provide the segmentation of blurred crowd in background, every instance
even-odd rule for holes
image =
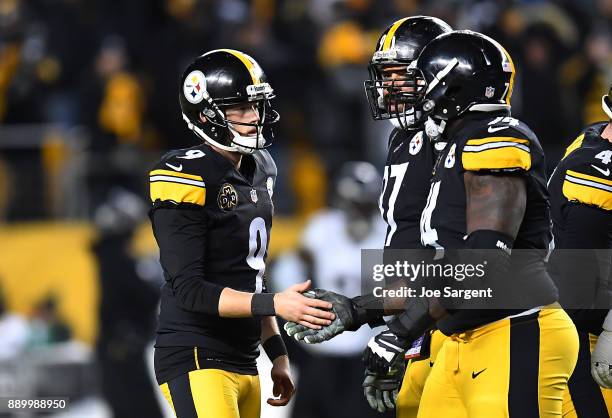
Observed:
[[[31,347],[57,341],[79,340],[98,347],[98,359],[119,373],[124,362],[142,355],[152,333],[159,273],[155,261],[155,248],[138,197],[147,202],[147,170],[166,150],[193,146],[199,140],[185,128],[178,102],[180,73],[195,56],[215,48],[234,48],[250,54],[260,63],[276,93],[275,106],[281,115],[272,151],[280,172],[275,195],[276,217],[270,258],[299,244],[302,229],[310,216],[331,203],[334,180],[344,161],[366,160],[382,171],[391,124],[372,121],[363,90],[368,63],[380,33],[397,18],[421,14],[439,16],[457,29],[472,29],[492,36],[509,51],[518,69],[512,102],[513,114],[531,126],[544,146],[551,172],[563,149],[585,125],[604,119],[599,100],[612,81],[612,0],[201,0],[0,0],[0,296],[1,329],[12,329],[16,340],[0,347],[0,362]],[[128,219],[128,224],[114,231],[108,224]],[[27,320],[7,316],[11,312],[21,312]],[[143,295],[142,304],[129,304]],[[124,269],[111,261],[122,259]],[[123,292],[131,279],[130,292]],[[0,393],[4,383],[0,372]]]
[[[1,0],[0,5],[0,119],[1,125],[52,124],[67,129],[88,152],[108,155],[88,164],[90,209],[105,192],[104,183],[121,183],[143,193],[142,171],[155,157],[145,160],[143,151],[158,154],[166,149],[194,146],[196,138],[185,129],[177,100],[179,75],[193,57],[213,48],[230,47],[252,54],[264,68],[277,94],[276,105],[282,115],[273,152],[282,174],[276,203],[279,214],[307,214],[325,203],[325,192],[312,195],[312,187],[323,189],[340,162],[365,158],[379,166],[384,161],[385,141],[390,127],[370,121],[361,82],[367,77],[366,67],[380,32],[397,18],[417,14],[437,15],[455,28],[476,30],[495,37],[511,53],[519,71],[512,105],[515,114],[533,127],[547,150],[551,168],[558,158],[561,146],[575,136],[582,126],[602,118],[598,99],[612,78],[612,0],[520,0],[428,0],[341,0],[133,0],[129,1],[39,0],[35,1]],[[8,189],[13,203],[0,200],[9,220],[44,217],[49,198],[29,210],[20,204],[19,191]],[[56,137],[42,158],[45,169],[52,171],[63,163]]]

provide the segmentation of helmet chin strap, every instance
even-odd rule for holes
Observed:
[[[257,127],[257,134],[254,136],[243,136],[233,127],[231,123],[228,123],[228,128],[233,136],[232,141],[232,147],[236,151],[243,154],[253,154],[256,150],[264,147],[266,141],[262,134],[262,127],[260,126]]]
[[[233,136],[231,143],[231,146],[221,144],[207,135],[202,129],[190,122],[189,118],[183,113],[183,118],[189,129],[193,131],[196,135],[206,142],[207,142],[220,149],[231,152],[237,152],[243,154],[253,154],[258,148],[262,148],[266,141],[261,132],[261,127],[257,127],[259,135],[255,136],[242,136],[228,123],[228,128]]]
[[[393,117],[389,119],[389,121],[392,125],[393,127],[397,129],[401,129],[402,128],[399,121],[396,117]]]
[[[443,132],[444,132],[446,125],[446,121],[443,120],[439,122],[437,122],[430,117],[429,116],[425,122],[425,132],[429,139],[434,143],[440,141]]]
[[[415,125],[417,120],[420,115],[420,112],[417,112],[412,106],[412,112],[406,112],[398,116],[404,118],[404,125],[402,125],[397,116],[392,116],[389,120],[393,127],[398,129],[402,129],[406,127],[411,129]]]

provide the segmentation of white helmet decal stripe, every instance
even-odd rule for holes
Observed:
[[[434,88],[439,84],[439,82],[447,76],[454,67],[458,65],[459,61],[458,62],[457,58],[453,58],[447,65],[446,67],[439,72],[438,73],[432,81],[428,87],[426,93],[427,94]]]

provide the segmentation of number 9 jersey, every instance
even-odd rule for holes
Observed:
[[[204,143],[189,149],[173,151],[164,156],[150,173],[150,196],[153,204],[150,214],[155,237],[160,249],[160,259],[165,279],[162,291],[156,348],[173,347],[188,347],[189,362],[169,367],[156,357],[156,372],[158,381],[166,381],[187,371],[187,363],[194,364],[199,368],[216,368],[234,372],[256,374],[256,361],[260,336],[260,318],[219,318],[217,301],[224,287],[247,292],[265,292],[264,271],[273,213],[272,195],[277,173],[274,161],[266,150],[260,150],[250,155],[243,155],[240,171],[227,159]],[[177,355],[173,352],[172,360],[176,361]]]

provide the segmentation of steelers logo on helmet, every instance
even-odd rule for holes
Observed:
[[[198,70],[194,70],[186,76],[183,86],[183,92],[185,97],[189,102],[193,104],[197,104],[201,102],[207,95],[206,86],[206,79],[203,73]]]

